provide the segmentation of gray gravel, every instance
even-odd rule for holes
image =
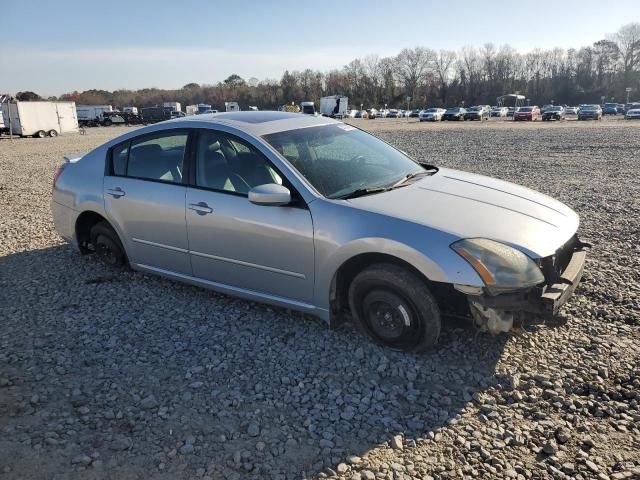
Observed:
[[[52,227],[49,209],[51,173],[63,154],[85,151],[124,129],[90,129],[87,136],[63,136],[53,139],[0,140],[0,453],[0,479],[147,478],[273,479],[325,477],[349,479],[522,478],[640,479],[640,183],[637,159],[640,148],[640,123],[612,121],[535,125],[492,122],[482,125],[424,125],[386,121],[358,122],[407,151],[438,164],[495,176],[534,188],[566,202],[582,215],[581,238],[593,243],[584,281],[563,312],[566,325],[533,327],[497,337],[477,333],[459,321],[451,321],[436,351],[421,355],[394,353],[371,344],[350,326],[331,332],[319,320],[138,273],[115,273],[60,242]]]

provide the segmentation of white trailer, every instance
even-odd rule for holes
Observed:
[[[226,112],[229,112],[240,111],[240,107],[238,103],[239,102],[225,102],[225,106]]]
[[[163,107],[171,108],[174,111],[181,111],[181,103],[179,102],[164,102],[163,105]]]
[[[198,112],[198,105],[187,105],[185,108],[185,112],[187,116],[194,115],[196,115]]]
[[[65,133],[78,131],[78,121],[74,102],[29,102],[13,101],[2,104],[2,111],[7,127],[11,116],[11,129],[13,134],[24,136],[31,136],[43,138],[47,135],[53,137]]]
[[[76,105],[76,110],[78,122],[81,125],[96,125],[103,121],[103,112],[112,112],[114,108],[110,105]]]
[[[127,107],[123,107],[122,111],[125,113],[128,113],[134,115],[138,115],[138,108],[134,106],[125,106]]]
[[[320,114],[324,116],[335,118],[343,118],[346,114],[348,107],[348,97],[341,95],[333,95],[320,98]]]

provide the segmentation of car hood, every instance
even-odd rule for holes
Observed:
[[[496,179],[460,171],[442,168],[437,174],[422,179],[408,186],[381,193],[348,200],[352,206],[373,212],[398,218],[442,231],[461,238],[487,238],[509,244],[523,251],[533,258],[550,256],[574,235],[579,225],[579,217],[574,211],[557,200],[527,188]]]

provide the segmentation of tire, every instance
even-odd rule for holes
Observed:
[[[90,231],[90,241],[94,248],[96,254],[103,262],[112,267],[117,268],[124,268],[128,263],[125,251],[119,239],[117,234],[107,222],[102,221],[95,224]]]
[[[109,119],[105,119],[107,120],[104,120],[103,125],[106,127],[111,126],[113,122]]]
[[[395,350],[410,352],[418,352],[427,350],[436,344],[441,330],[440,311],[424,280],[406,268],[391,264],[377,264],[366,268],[355,277],[349,288],[349,303],[351,311],[362,331],[375,342]]]
[[[34,135],[35,138],[41,138],[41,139],[46,137],[46,132],[42,130],[37,132]]]
[[[56,137],[58,136],[58,132],[55,130],[53,129],[49,131],[48,134],[49,137]]]

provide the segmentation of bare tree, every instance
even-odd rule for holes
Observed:
[[[396,73],[399,79],[402,83],[408,96],[415,97],[418,87],[424,83],[426,75],[435,57],[435,53],[431,50],[423,47],[417,47],[414,49],[403,49],[396,58]]]
[[[433,65],[439,84],[440,99],[443,105],[446,105],[447,100],[448,86],[451,79],[454,64],[457,57],[455,51],[444,50],[440,50],[436,56]]]
[[[616,46],[623,68],[625,86],[630,82],[630,75],[633,70],[640,62],[640,23],[631,23],[621,27],[610,39]]]

